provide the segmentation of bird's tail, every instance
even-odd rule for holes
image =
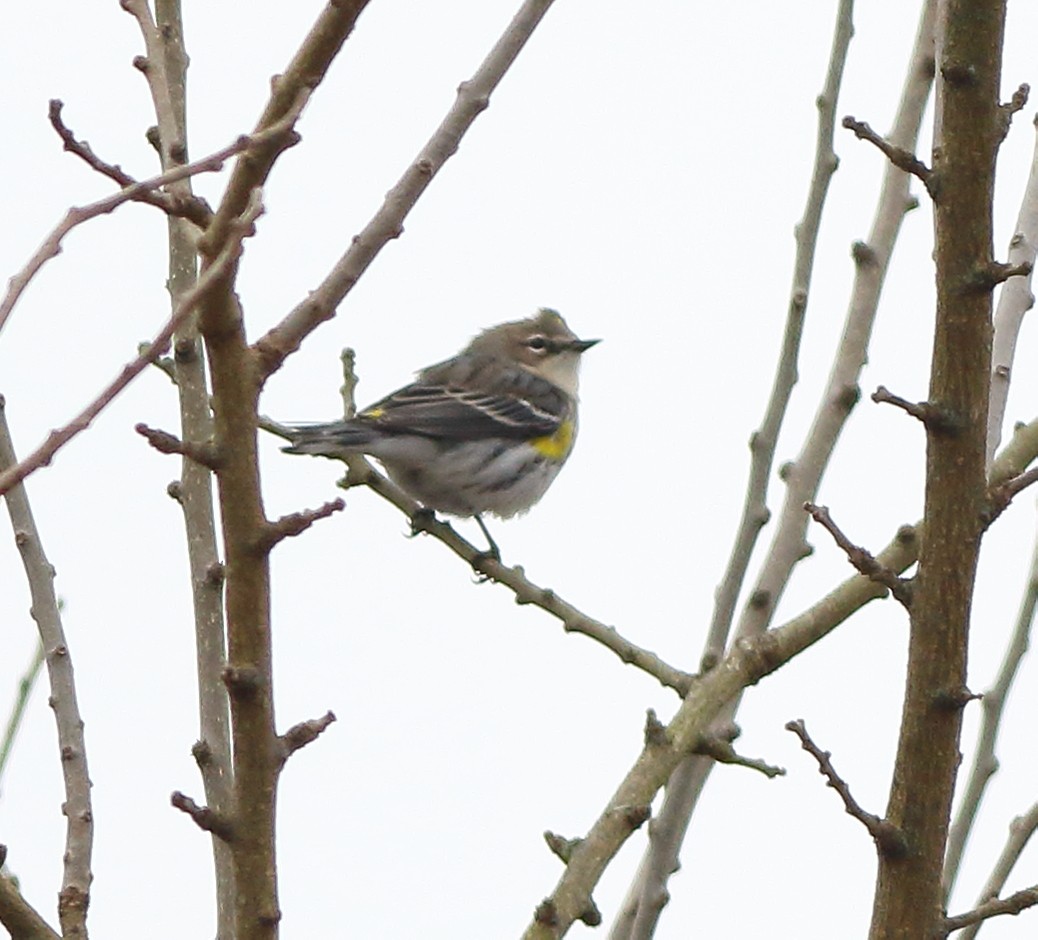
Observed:
[[[349,453],[361,453],[377,436],[371,429],[353,421],[341,421],[324,424],[287,426],[285,435],[291,443],[282,449],[285,453],[316,455],[334,457]]]

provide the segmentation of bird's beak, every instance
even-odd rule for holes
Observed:
[[[600,342],[600,339],[592,339],[588,340],[574,339],[568,344],[569,348],[580,353],[582,353]]]

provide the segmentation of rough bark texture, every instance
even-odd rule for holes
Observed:
[[[887,817],[906,837],[908,849],[904,855],[881,854],[871,933],[872,940],[931,938],[943,923],[941,874],[959,752],[961,713],[964,705],[968,628],[985,493],[985,434],[991,355],[992,196],[1000,117],[998,95],[1005,10],[1004,0],[946,0],[938,24],[938,90],[932,186],[935,198],[937,309],[929,399],[936,417],[927,422],[927,467],[924,530],[911,614],[908,673],[902,723]]]

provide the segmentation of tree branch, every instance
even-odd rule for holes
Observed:
[[[82,207],[70,208],[63,219],[51,232],[23,269],[9,279],[7,291],[0,303],[0,332],[25,289],[46,262],[60,254],[63,240],[73,229],[87,221],[112,212],[127,202],[145,200],[146,196],[172,184],[202,173],[219,171],[230,157],[268,145],[270,141],[286,133],[291,124],[287,122],[255,135],[241,135],[231,144],[197,161],[177,166],[154,177],[133,184],[100,200]],[[158,206],[171,214],[179,214],[164,206]]]
[[[818,506],[809,502],[804,505],[805,511],[819,524],[831,534],[838,547],[847,555],[848,560],[860,573],[874,581],[889,588],[894,597],[908,610],[911,605],[911,582],[901,578],[898,574],[878,564],[874,556],[865,549],[853,544],[831,518],[828,507]]]
[[[910,151],[887,140],[876,133],[867,123],[857,121],[853,116],[845,116],[842,121],[842,126],[852,131],[859,140],[865,140],[878,148],[895,167],[920,179],[933,199],[935,195],[933,171]]]
[[[24,486],[18,485],[6,491],[6,503],[17,545],[23,561],[32,601],[31,614],[37,625],[41,645],[45,653],[50,689],[50,703],[55,715],[65,798],[62,810],[67,820],[62,882],[58,910],[62,937],[86,938],[86,915],[90,892],[93,821],[83,722],[79,709],[72,661],[53,584],[55,573],[45,554]],[[6,475],[17,462],[7,423],[4,402],[0,395],[0,476]]]
[[[886,820],[864,810],[854,799],[847,784],[838,774],[832,764],[830,752],[821,750],[810,737],[802,720],[794,720],[786,723],[785,728],[793,733],[800,739],[803,749],[812,755],[818,764],[819,773],[826,778],[828,786],[834,789],[841,799],[848,814],[863,824],[875,842],[880,855],[904,856],[908,847],[903,833]]]
[[[1038,904],[1038,884],[1016,892],[1005,899],[994,898],[963,914],[946,918],[944,922],[945,935],[968,926],[981,923],[993,917],[1007,914],[1015,916],[1025,910]]]
[[[239,240],[230,243],[224,252],[209,268],[192,289],[184,294],[167,323],[154,338],[146,350],[124,366],[119,375],[85,408],[68,424],[50,433],[44,443],[23,460],[0,473],[0,496],[40,467],[48,465],[60,449],[70,440],[86,429],[92,422],[137,375],[169,349],[173,334],[183,325],[206,296],[225,277],[242,253],[242,244]],[[242,218],[239,239],[244,238],[262,209],[258,199]]]
[[[550,6],[553,0],[525,0],[521,8],[472,78],[459,86],[456,101],[440,125],[394,187],[389,191],[381,208],[350,245],[323,282],[274,327],[254,344],[265,377],[269,377],[318,325],[334,316],[337,307],[386,243],[402,234],[404,219],[448,158],[456,152],[462,137],[477,117],[489,105],[489,98]]]
[[[791,289],[782,344],[764,417],[750,439],[751,464],[742,514],[727,566],[717,590],[710,629],[701,658],[701,670],[706,671],[713,667],[723,654],[731,627],[734,611],[759,534],[771,517],[765,499],[774,459],[775,448],[793,389],[798,379],[798,357],[806,314],[822,212],[831,179],[839,164],[833,148],[836,106],[853,29],[853,0],[842,0],[837,13],[825,84],[816,101],[818,116],[813,172],[803,215],[795,227],[796,252]]]
[[[845,323],[828,382],[798,457],[782,476],[787,488],[770,546],[738,621],[736,637],[752,637],[767,629],[795,566],[811,551],[806,541],[807,518],[802,510],[803,502],[816,499],[819,482],[843,427],[858,397],[858,386],[891,254],[904,217],[916,204],[909,191],[909,177],[892,165],[887,166],[868,242],[854,245],[855,277]],[[694,807],[714,765],[710,760],[692,758],[682,764],[668,784],[664,803],[650,832],[649,845],[610,940],[649,940],[667,898],[666,883],[678,863],[678,856]],[[890,140],[908,150],[915,146],[933,79],[933,29],[935,0],[927,0],[923,9]],[[731,721],[738,707],[738,699],[725,708],[721,721]]]
[[[60,936],[51,928],[41,916],[23,897],[11,878],[0,872],[0,922],[10,935],[11,940],[61,940]]]

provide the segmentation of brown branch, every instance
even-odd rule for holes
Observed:
[[[923,423],[928,428],[937,432],[953,434],[961,431],[963,422],[946,409],[937,406],[930,402],[922,402],[914,403],[891,393],[885,386],[880,385],[872,395],[871,400],[876,403],[887,403],[899,408]]]
[[[347,461],[349,468],[347,486],[366,485],[405,514],[415,530],[431,535],[472,566],[477,573],[512,590],[519,605],[532,604],[559,619],[565,631],[582,634],[598,642],[616,655],[625,663],[633,665],[657,679],[660,683],[684,696],[694,684],[695,677],[669,665],[654,653],[638,646],[619,634],[615,628],[592,618],[558,596],[552,589],[540,587],[530,580],[521,566],[508,566],[462,538],[450,524],[436,517],[404,493],[363,458],[352,458]],[[261,425],[277,434],[280,426],[268,420],[261,420]]]
[[[108,163],[97,156],[86,141],[78,140],[62,119],[63,102],[53,98],[49,103],[48,117],[52,126],[63,142],[63,149],[77,156],[98,173],[114,181],[123,189],[141,186],[140,182],[128,174],[118,165]],[[184,197],[150,188],[133,197],[133,201],[145,202],[158,208],[169,215],[188,219],[203,230],[211,221],[212,211],[203,198],[194,196]]]
[[[223,279],[242,253],[242,244],[239,240],[230,243],[225,251],[199,279],[194,288],[184,294],[168,321],[151,342],[146,351],[125,365],[117,377],[68,424],[51,432],[43,443],[27,457],[0,474],[0,496],[36,470],[49,464],[60,449],[73,438],[90,426],[92,422],[130,382],[169,348],[173,334],[183,325],[206,296]],[[240,238],[244,238],[263,209],[257,200],[240,221]]]
[[[875,132],[867,123],[857,121],[853,116],[845,116],[842,121],[842,126],[852,131],[859,140],[865,140],[878,148],[894,166],[920,179],[930,194],[935,199],[935,179],[933,171],[910,151],[893,144]]]
[[[897,750],[885,817],[903,832],[913,851],[898,860],[880,854],[869,940],[932,936],[943,922],[942,871],[959,761],[971,612],[988,486],[985,453],[992,350],[991,292],[962,290],[978,260],[992,257],[992,201],[998,141],[996,129],[1006,0],[946,0],[939,4],[937,82],[934,151],[939,168],[940,192],[934,211],[936,307],[928,400],[962,421],[954,435],[928,425],[924,509],[925,526],[911,611],[905,688]]]
[[[281,748],[281,757],[282,763],[298,750],[314,741],[337,719],[332,711],[328,711],[323,716],[296,724],[278,738]]]
[[[261,132],[287,122],[293,123],[298,116],[299,106],[322,81],[328,69],[352,31],[368,0],[330,0],[321,12],[307,36],[287,67],[273,80],[271,95],[257,123],[256,132]],[[249,161],[241,161],[235,166],[212,224],[199,247],[204,255],[211,258],[220,253],[233,228],[233,219],[243,211],[255,189],[264,185],[276,160],[284,150],[287,142],[272,139],[268,144],[252,153]],[[142,0],[124,0],[124,5],[132,7],[139,20],[143,14],[136,8],[148,8]]]
[[[296,536],[307,530],[316,522],[344,509],[345,503],[342,498],[327,502],[315,510],[305,510],[285,515],[270,523],[264,528],[257,547],[260,552],[267,553],[283,539]]]
[[[907,844],[903,833],[888,821],[866,811],[855,801],[850,792],[849,786],[838,774],[832,764],[830,752],[822,751],[813,741],[806,730],[803,720],[792,720],[784,726],[799,738],[803,749],[812,755],[818,764],[819,773],[826,778],[828,786],[834,789],[840,797],[848,814],[863,824],[875,842],[878,850],[882,856],[900,857],[907,852]]]
[[[177,454],[188,458],[212,471],[219,469],[220,463],[218,456],[211,442],[201,442],[182,441],[174,435],[158,429],[154,429],[141,422],[134,426],[135,431],[146,439],[151,447],[163,454]]]
[[[171,805],[191,817],[199,828],[216,836],[227,843],[233,841],[234,835],[233,823],[220,814],[207,807],[200,806],[190,797],[178,791],[174,791],[171,795]]]
[[[318,325],[334,316],[337,307],[387,242],[399,236],[403,230],[403,221],[447,159],[457,151],[462,137],[478,116],[489,105],[489,98],[550,6],[553,0],[525,0],[521,8],[472,78],[459,86],[456,101],[438,128],[386,197],[382,206],[361,232],[353,238],[350,246],[320,285],[279,323],[254,344],[265,377],[269,377]]]
[[[0,303],[0,330],[2,330],[24,290],[46,262],[60,254],[63,240],[73,229],[87,221],[112,212],[128,201],[139,201],[147,194],[174,183],[202,173],[219,171],[230,157],[267,146],[271,140],[277,139],[288,132],[291,124],[285,123],[256,134],[239,136],[232,144],[197,161],[178,166],[157,176],[141,181],[86,206],[70,208],[61,222],[53,229],[33,256],[21,270],[9,279],[7,291]]]
[[[872,580],[889,588],[894,597],[907,609],[912,605],[911,582],[902,578],[895,572],[879,564],[874,556],[863,548],[853,544],[831,518],[828,507],[819,506],[806,501],[804,508],[814,520],[829,532],[838,546],[844,551],[849,561],[859,572]]]
[[[37,911],[24,899],[13,880],[5,874],[0,873],[0,922],[10,935],[11,940],[61,940],[60,935],[51,928]]]
[[[944,935],[1000,915],[1016,915],[1029,908],[1038,905],[1038,884],[1016,892],[1003,899],[994,898],[963,914],[947,917],[944,922]]]

